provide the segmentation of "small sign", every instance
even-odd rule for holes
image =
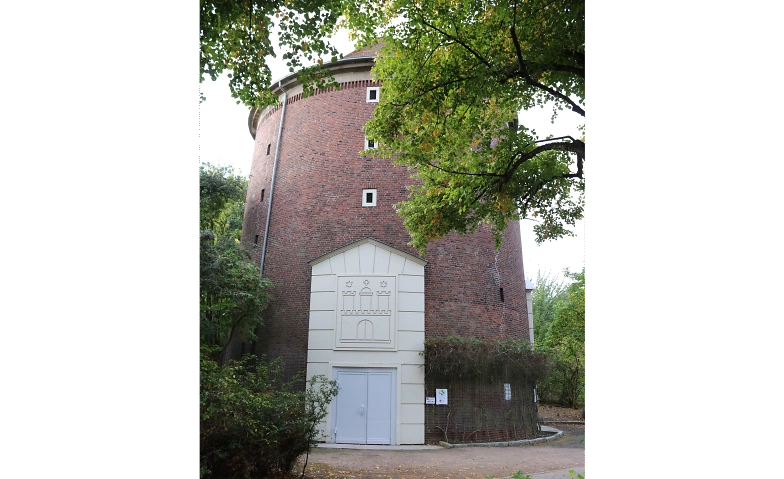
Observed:
[[[435,404],[435,397],[427,397],[426,400],[426,404]]]
[[[448,403],[448,396],[447,389],[436,389],[436,404],[439,405],[447,405]]]
[[[504,386],[504,390],[505,400],[511,400],[511,387],[509,383],[505,383]]]

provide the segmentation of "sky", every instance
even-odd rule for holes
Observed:
[[[237,172],[247,175],[250,171],[254,143],[247,126],[248,108],[237,104],[230,94],[227,77],[223,75],[214,82],[208,79],[200,85],[207,100],[199,106],[199,161],[220,165],[230,165]],[[579,271],[585,266],[585,221],[578,222],[573,230],[576,235],[538,244],[534,240],[534,220],[528,219],[520,221],[525,278],[535,282],[538,272],[557,278],[563,278],[563,270]],[[523,125],[536,130],[540,137],[570,135],[578,138],[580,134],[577,128],[583,118],[569,111],[561,112],[555,123],[551,123],[551,108],[521,112],[520,120]],[[282,61],[268,57],[274,82],[289,74]],[[341,54],[347,54],[354,50],[344,33],[337,40]]]

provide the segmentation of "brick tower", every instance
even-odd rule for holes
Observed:
[[[243,229],[243,242],[254,243],[253,258],[275,287],[254,352],[283,357],[289,374],[306,369],[308,377],[319,373],[339,381],[340,391],[322,428],[324,441],[387,444],[423,444],[434,426],[426,423],[425,397],[435,393],[426,389],[422,352],[424,338],[447,335],[490,339],[529,338],[529,330],[519,224],[508,225],[501,250],[496,252],[489,229],[483,228],[464,238],[453,233],[429,246],[425,258],[407,244],[411,239],[392,206],[406,198],[411,173],[385,159],[363,157],[360,152],[375,145],[364,136],[363,128],[384,90],[371,76],[375,51],[357,51],[328,66],[340,86],[303,98],[301,86],[293,73],[273,87],[282,104],[250,111],[249,129],[255,140]]]

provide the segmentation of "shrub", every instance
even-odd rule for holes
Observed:
[[[328,404],[337,394],[337,384],[323,376],[315,376],[304,391],[295,386],[302,383],[301,374],[288,382],[282,382],[283,364],[279,358],[267,364],[264,360],[246,356],[242,361],[231,363],[222,368],[205,354],[201,358],[200,450],[201,478],[261,478],[273,475],[283,476],[291,471],[298,457],[308,452],[317,439],[319,422],[326,416]]]

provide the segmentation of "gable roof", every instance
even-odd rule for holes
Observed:
[[[374,57],[380,50],[383,46],[383,43],[378,43],[373,46],[368,48],[359,49],[352,52],[344,56],[343,58],[366,57]]]
[[[412,255],[394,247],[390,246],[370,237],[367,237],[348,244],[318,257],[308,262],[310,266],[320,263],[330,258],[346,251],[368,243],[396,254],[422,266],[426,265],[427,261],[419,257]]]

